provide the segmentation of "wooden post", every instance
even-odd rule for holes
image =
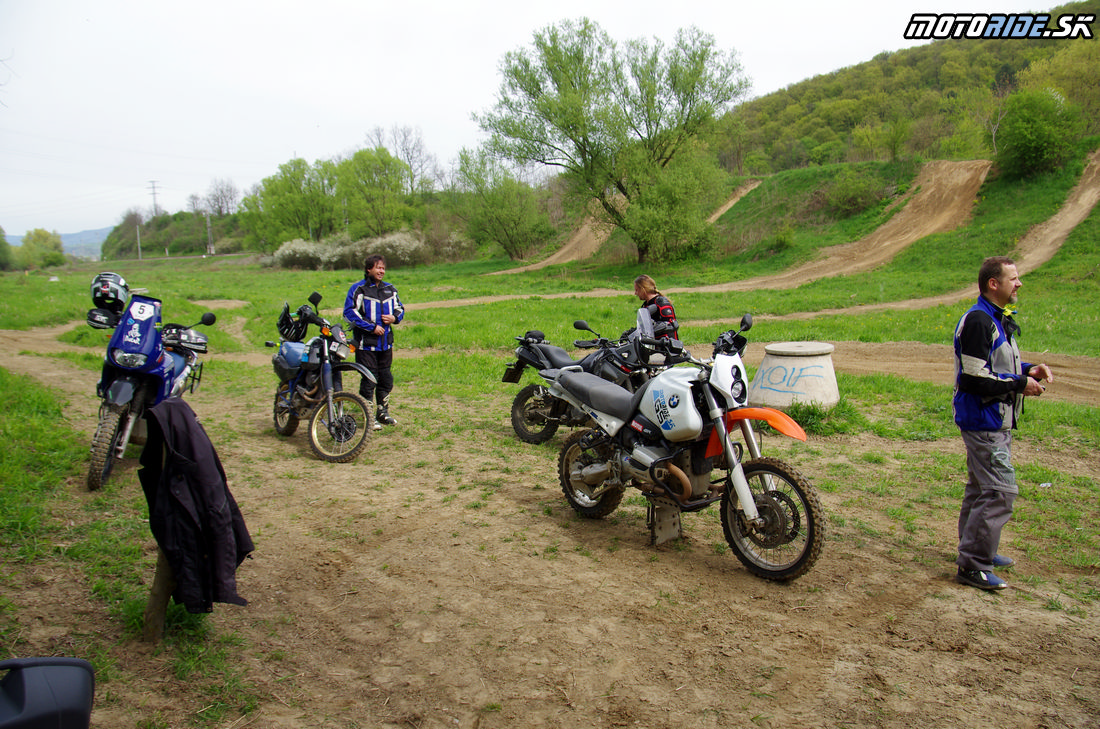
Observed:
[[[176,585],[172,570],[162,550],[158,548],[157,552],[158,556],[154,579],[146,609],[144,615],[143,640],[150,643],[157,643],[163,638],[165,626],[167,606]]]

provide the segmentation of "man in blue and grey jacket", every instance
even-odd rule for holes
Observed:
[[[1010,518],[1018,491],[1011,459],[1012,430],[1016,428],[1024,396],[1037,396],[1046,390],[1041,381],[1052,382],[1052,373],[1048,365],[1023,362],[1016,342],[1019,327],[1012,317],[1010,306],[1017,302],[1017,290],[1022,286],[1014,260],[999,256],[986,259],[979,270],[979,299],[960,319],[954,334],[956,382],[953,404],[954,418],[966,447],[968,477],[958,524],[959,541],[957,579],[960,583],[988,590],[1004,589],[1008,584],[992,571],[1011,566],[1015,561],[997,553],[1003,528]]]
[[[395,286],[383,280],[386,270],[385,258],[380,255],[370,255],[365,259],[364,278],[350,287],[345,302],[344,317],[353,327],[357,362],[371,371],[377,379],[377,386],[366,378],[361,378],[360,393],[369,403],[377,399],[376,430],[383,425],[397,425],[389,410],[389,400],[394,384],[392,372],[393,346],[393,326],[403,320],[404,309]]]

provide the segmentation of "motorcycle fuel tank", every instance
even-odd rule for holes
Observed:
[[[703,417],[696,408],[692,397],[691,383],[698,380],[698,370],[685,368],[673,368],[663,372],[652,381],[646,391],[639,408],[641,414],[659,426],[665,438],[674,442],[690,440],[700,435],[704,425]]]

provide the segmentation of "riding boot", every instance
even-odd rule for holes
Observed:
[[[378,406],[376,414],[376,422],[385,425],[392,426],[397,424],[396,420],[391,416],[388,410],[389,402],[389,397],[387,394],[383,399]]]

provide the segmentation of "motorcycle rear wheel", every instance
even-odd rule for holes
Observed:
[[[603,463],[608,463],[612,456],[611,448],[605,445],[588,450],[582,447],[581,441],[591,430],[573,431],[566,439],[559,454],[559,479],[566,500],[576,513],[583,517],[593,519],[603,518],[616,510],[623,498],[625,489],[621,486],[606,489],[594,497],[585,492],[601,488],[602,484],[596,486],[575,484],[571,475],[574,470]]]
[[[129,405],[120,406],[101,405],[99,419],[91,445],[90,462],[85,484],[89,491],[99,490],[108,480],[113,467],[125,420],[130,411]]]
[[[515,432],[522,441],[533,444],[538,444],[548,441],[556,432],[559,426],[555,420],[549,419],[556,399],[551,396],[548,389],[541,384],[533,383],[522,388],[514,399],[511,409],[511,421]]]
[[[778,459],[764,457],[744,462],[743,469],[758,510],[765,523],[761,528],[748,524],[738,504],[735,490],[727,487],[721,502],[721,519],[726,539],[732,551],[750,572],[765,579],[783,581],[794,579],[807,572],[819,557],[824,540],[825,526],[824,514],[815,488],[793,467]]]
[[[274,401],[273,412],[274,427],[277,433],[284,436],[290,436],[294,434],[299,424],[299,419],[289,405],[291,399],[289,383],[285,382],[278,386]]]
[[[310,418],[308,429],[310,447],[320,459],[330,462],[340,463],[352,461],[364,450],[369,441],[373,427],[370,405],[359,394],[348,391],[332,392],[333,410],[336,417],[330,422],[328,405],[324,402],[317,406]]]

